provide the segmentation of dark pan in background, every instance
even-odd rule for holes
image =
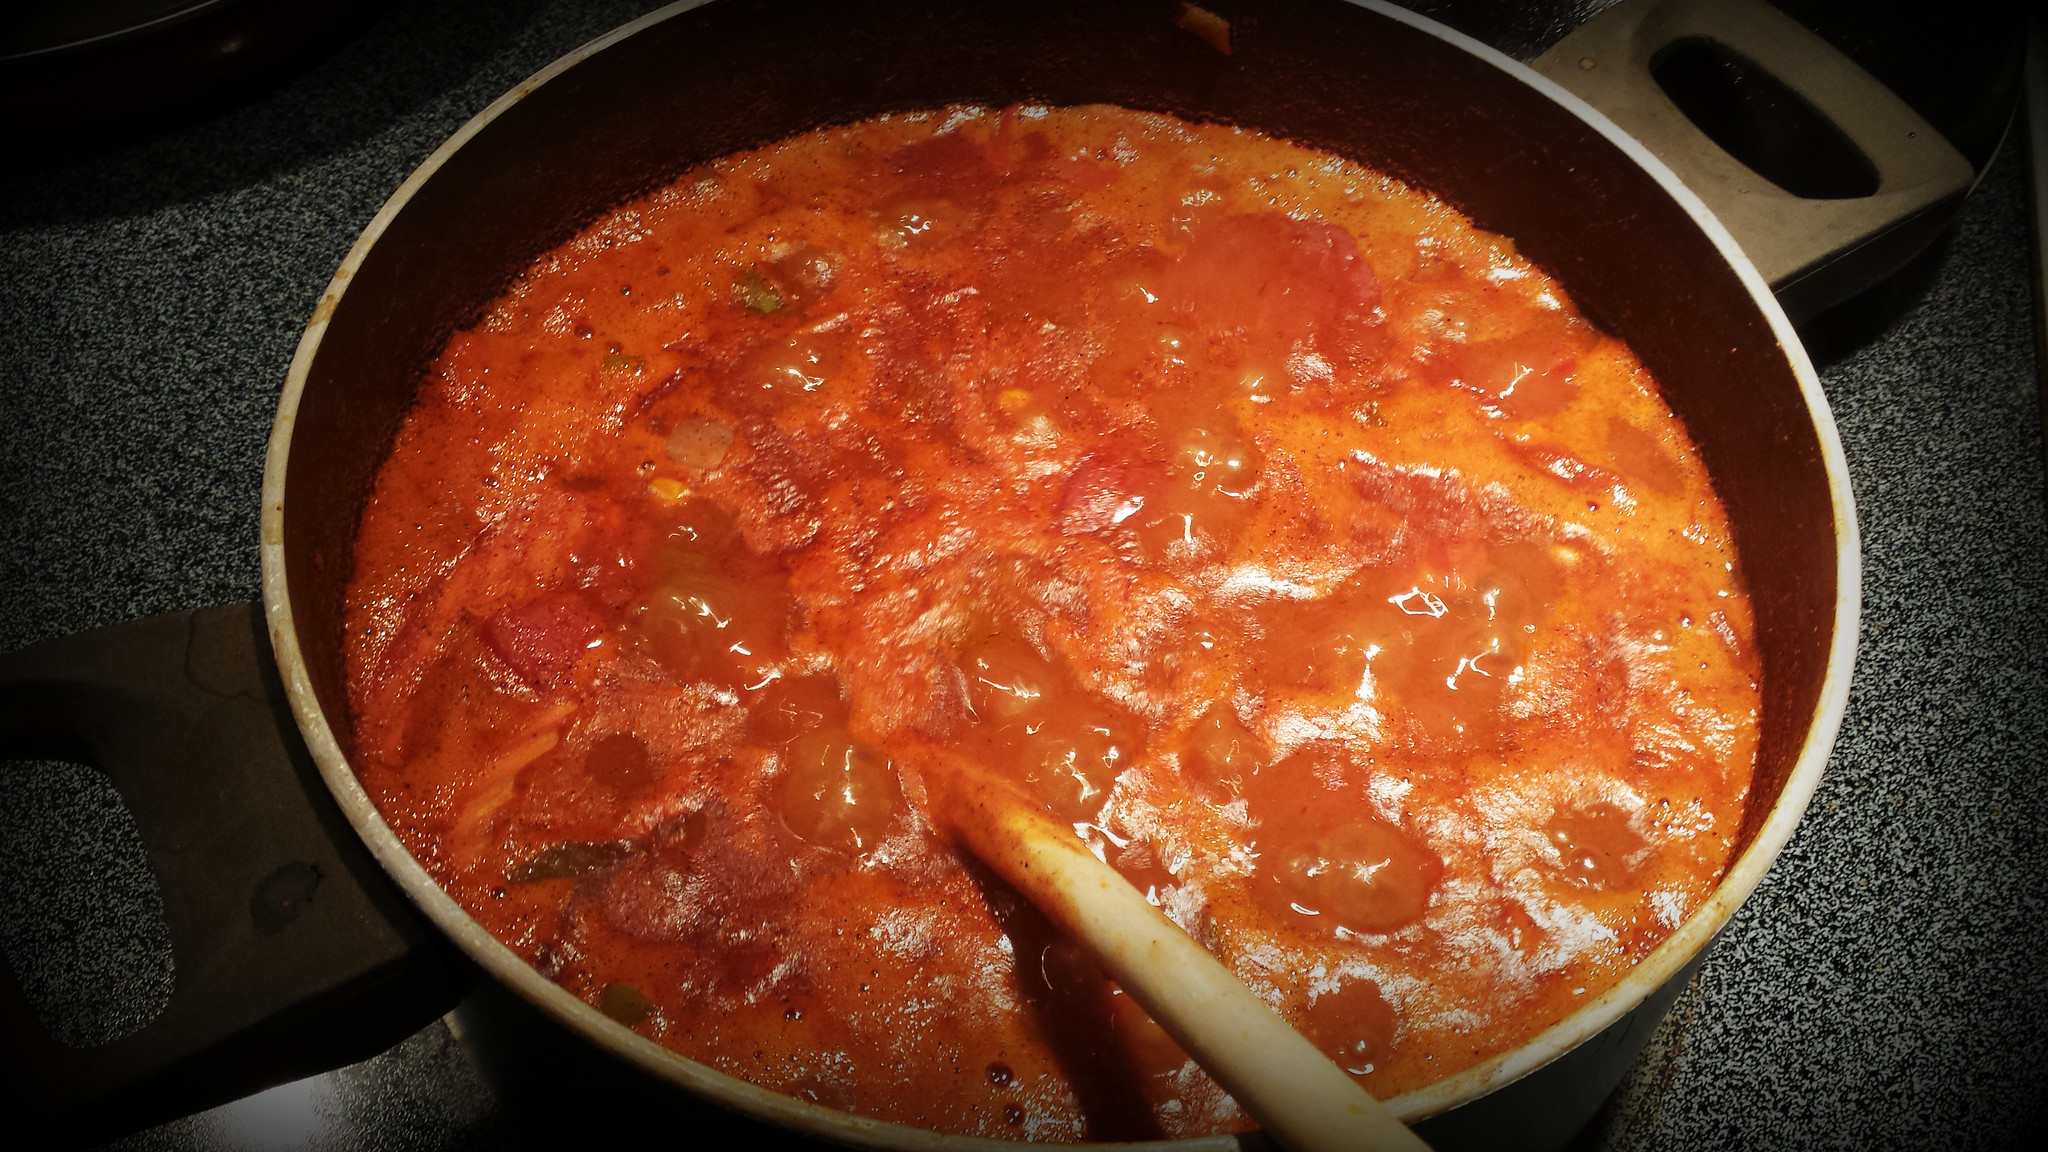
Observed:
[[[364,20],[390,0],[67,0],[61,3],[15,3],[0,20],[0,142],[74,148],[114,134],[161,127],[216,108],[292,72],[360,29]]]

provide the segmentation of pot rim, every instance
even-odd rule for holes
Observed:
[[[349,821],[381,865],[430,919],[490,974],[560,1023],[642,1069],[745,1113],[818,1137],[869,1147],[947,1150],[1024,1148],[1021,1142],[939,1132],[847,1113],[796,1099],[714,1069],[632,1031],[544,977],[463,909],[404,846],[358,781],[311,686],[291,609],[284,546],[285,480],[299,403],[325,331],[351,279],[390,224],[441,166],[481,130],[548,81],[624,39],[711,1],[678,0],[572,50],[528,77],[467,121],[420,164],[382,206],[347,253],[311,315],[289,369],[266,454],[261,525],[262,590],[268,632],[292,712],[323,779]],[[1708,897],[1676,930],[1604,993],[1517,1047],[1385,1102],[1396,1117],[1410,1123],[1447,1111],[1535,1071],[1621,1019],[1700,954],[1759,884],[1799,823],[1822,774],[1847,706],[1860,617],[1860,540],[1846,460],[1828,402],[1794,328],[1758,271],[1712,212],[1662,161],[1582,99],[1507,55],[1435,21],[1382,0],[1345,0],[1422,32],[1499,69],[1578,118],[1648,173],[1706,235],[1746,288],[1790,365],[1814,428],[1828,483],[1836,538],[1836,599],[1826,672],[1804,741],[1769,816]],[[1132,1148],[1223,1151],[1240,1147],[1233,1135],[1123,1145]]]

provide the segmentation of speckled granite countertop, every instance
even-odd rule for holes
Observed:
[[[1887,292],[1889,306],[1808,333],[1849,457],[1865,542],[1864,633],[1847,720],[1811,812],[1763,886],[1744,909],[1582,1145],[1602,1149],[2003,1148],[2048,1142],[2048,540],[2021,166],[2010,151],[1992,166],[1946,244]],[[157,139],[0,174],[0,650],[145,614],[257,597],[257,490],[272,411],[303,321],[354,236],[407,173],[467,117],[554,56],[637,15],[647,4],[446,1],[397,7],[308,73],[242,107]],[[85,769],[8,762],[0,772],[0,942],[31,991],[72,1005],[65,1027],[83,1041],[146,1017],[169,991],[169,953],[136,836],[107,784]],[[464,1149],[524,1144],[444,1024],[366,1063],[118,1142],[131,1148],[342,1147]]]

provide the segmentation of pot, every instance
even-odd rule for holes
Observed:
[[[11,110],[0,131],[14,145],[64,146],[86,138],[154,127],[236,97],[297,67],[342,39],[376,6],[376,0],[317,0],[293,5],[257,0],[86,0],[17,16],[0,35],[0,103]]]
[[[44,735],[109,770],[136,813],[164,889],[180,983],[164,1016],[130,1038],[82,1055],[28,1035],[17,989],[0,996],[13,1101],[89,1137],[148,1122],[379,1051],[441,1010],[482,970],[498,1000],[528,1004],[572,1044],[598,1051],[620,1083],[652,1084],[656,1108],[680,1090],[756,1119],[830,1140],[896,1149],[984,1145],[820,1108],[721,1074],[637,1035],[548,981],[481,928],[404,849],[354,777],[343,669],[343,601],[360,510],[427,363],[518,271],[610,207],[710,159],[830,123],[951,102],[1108,103],[1242,124],[1351,157],[1434,193],[1517,246],[1565,286],[1589,321],[1630,343],[1692,435],[1726,506],[1750,577],[1764,685],[1757,772],[1733,864],[1702,907],[1618,985],[1522,1046],[1388,1103],[1442,1147],[1476,1142],[1558,1147],[1585,1123],[1792,832],[1819,778],[1846,701],[1857,626],[1859,561],[1850,487],[1831,415],[1787,316],[1739,242],[1657,156],[1559,85],[1437,24],[1386,5],[1314,0],[1215,9],[1232,22],[1228,53],[1177,26],[1178,4],[985,6],[894,0],[864,4],[720,2],[667,7],[563,58],[477,115],[401,186],[350,252],[308,324],[279,407],[264,483],[262,623],[241,607],[153,619],[31,649],[0,666],[8,692],[0,736]],[[1784,237],[1745,237],[1793,282],[1834,275],[1829,291],[1798,294],[1808,308],[1887,262],[1852,257],[1950,201],[1961,192],[1889,151],[1875,157],[1898,200],[1878,220]],[[1639,18],[1606,47],[1574,36],[1539,65],[1554,75],[1629,72],[1642,99],[1657,35],[1702,35],[1702,4],[1645,33],[1637,3],[1610,12]],[[1836,90],[1811,97],[1858,139],[1920,121],[1895,101],[1862,121],[1829,107],[1884,102],[1841,76]],[[1638,127],[1677,158],[1698,143],[1669,122]]]

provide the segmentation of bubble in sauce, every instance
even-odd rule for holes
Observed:
[[[1646,839],[1635,829],[1628,813],[1612,803],[1599,802],[1581,807],[1561,808],[1544,827],[1546,836],[1558,855],[1559,867],[1565,877],[1575,883],[1603,890],[1635,881],[1650,847]]]
[[[1263,765],[1268,754],[1263,742],[1246,727],[1228,704],[1220,701],[1208,709],[1189,731],[1181,758],[1182,777],[1202,798],[1221,803],[1241,791],[1246,777]]]
[[[841,730],[827,729],[802,734],[786,748],[776,790],[779,814],[788,829],[804,842],[852,856],[869,850],[882,839],[903,802],[893,764],[859,744]]]
[[[1257,870],[1251,881],[1252,894],[1261,905],[1282,920],[1373,934],[1389,933],[1423,918],[1443,871],[1443,860],[1414,834],[1360,810],[1356,767],[1341,763],[1342,750],[1312,747],[1257,773],[1246,787],[1249,814],[1256,820]]]
[[[675,425],[668,436],[667,451],[672,461],[685,467],[701,471],[715,468],[723,461],[735,438],[735,429],[725,421],[699,419],[683,421]]]
[[[1283,837],[1259,840],[1265,883],[1255,887],[1263,904],[1274,913],[1320,918],[1335,926],[1372,934],[1391,932],[1422,919],[1443,869],[1440,858],[1400,828],[1373,818],[1354,819],[1303,838]]]
[[[770,266],[776,279],[783,287],[786,299],[792,299],[798,306],[811,304],[829,294],[836,280],[838,256],[801,242],[773,261]]]
[[[1552,548],[1536,540],[1487,545],[1473,553],[1413,567],[1409,586],[1384,597],[1366,631],[1373,698],[1407,734],[1408,742],[1434,748],[1493,750],[1503,746],[1509,735],[1500,710],[1537,630],[1548,619],[1563,578]]]
[[[1067,478],[1059,503],[1057,526],[1062,534],[1077,535],[1106,532],[1128,526],[1142,516],[1148,521],[1158,517],[1163,493],[1170,481],[1164,467],[1152,461],[1126,461],[1113,454],[1096,454],[1083,461]]]
[[[1249,439],[1243,436],[1225,411],[1217,410],[1200,423],[1186,429],[1176,442],[1174,464],[1195,486],[1203,486],[1228,496],[1242,499],[1255,484],[1263,462],[1263,455]]]
[[[707,681],[716,686],[735,690],[762,686],[786,654],[786,631],[793,606],[783,574],[749,550],[726,514],[705,502],[693,501],[678,505],[677,526],[656,554],[652,586],[628,612],[634,635],[655,660],[681,679]]]
[[[745,358],[739,371],[737,400],[753,407],[763,403],[778,406],[804,395],[820,392],[839,372],[845,355],[839,341],[830,334],[800,333],[785,339],[772,340],[758,347]]]
[[[1366,1077],[1383,1065],[1392,1053],[1397,1016],[1374,981],[1361,977],[1348,977],[1334,988],[1314,996],[1304,1016],[1302,1031],[1321,1051],[1354,1076]]]
[[[1426,379],[1477,394],[1488,408],[1502,416],[1520,420],[1535,420],[1559,413],[1575,399],[1580,387],[1574,375],[1578,352],[1586,342],[1583,330],[1561,314],[1552,321],[1515,334],[1473,341],[1447,341],[1435,348],[1422,367]]]
[[[1252,514],[1251,498],[1264,460],[1255,446],[1236,433],[1234,421],[1220,410],[1200,415],[1204,423],[1168,429],[1174,439],[1163,455],[1139,443],[1121,442],[1106,446],[1083,459],[1064,481],[1055,526],[1065,535],[1099,534],[1115,542],[1136,542],[1137,554],[1154,563],[1178,557],[1209,557],[1231,546]]]
[[[972,753],[985,765],[1022,784],[1062,822],[1086,822],[1099,813],[1118,775],[1133,763],[1140,750],[1141,725],[1115,707],[1075,685],[1070,674],[1013,634],[996,628],[979,632],[962,653],[959,665],[968,682],[968,703],[978,723],[970,734]]]
[[[1249,439],[1241,435],[1227,411],[1220,409],[1190,415],[1193,422],[1174,431],[1165,482],[1133,525],[1146,558],[1156,561],[1178,554],[1205,555],[1227,549],[1236,540],[1253,511],[1252,499],[1264,462],[1263,455]]]
[[[788,611],[786,598],[769,589],[737,579],[709,574],[680,577],[658,588],[640,607],[638,624],[650,641],[654,658],[682,677],[736,689],[757,685],[784,653],[783,623]]]
[[[986,632],[973,639],[960,662],[969,682],[969,703],[977,716],[987,721],[1032,723],[1049,702],[1059,675],[1050,663],[1025,641],[1003,632]]]
[[[775,678],[752,695],[749,701],[749,730],[759,739],[772,744],[785,743],[799,734],[836,719],[843,719],[845,710],[839,680],[831,675],[783,676]]]
[[[1138,746],[1136,725],[1094,701],[1075,701],[1027,733],[1025,782],[1050,806],[1056,818],[1069,822],[1091,821],[1100,812],[1119,774],[1134,761]]]
[[[950,200],[926,197],[907,197],[884,206],[875,212],[879,226],[877,237],[884,247],[897,249],[933,247],[953,239],[961,234],[971,219],[971,213]]]

